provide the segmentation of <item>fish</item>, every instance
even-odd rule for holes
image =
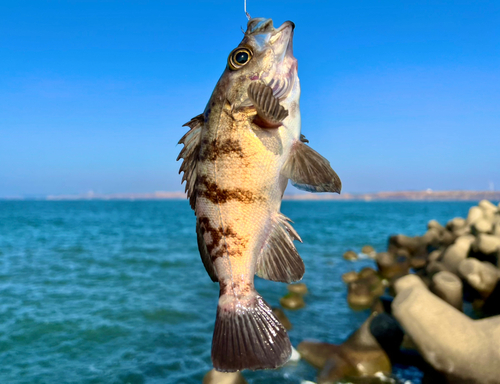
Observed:
[[[179,142],[183,147],[177,159],[182,161],[179,173],[183,173],[182,183],[186,182],[187,197],[196,216],[196,228],[198,248],[205,268],[212,281],[219,283],[220,291],[213,337],[211,355],[214,368],[219,371],[228,372],[278,368],[288,361],[293,350],[286,331],[254,286],[255,275],[268,280],[290,283],[301,280],[306,270],[294,244],[295,240],[303,242],[289,219],[280,212],[281,202],[289,180],[299,189],[314,192],[341,192],[341,181],[326,159],[308,145],[308,140],[301,134],[300,91],[297,61],[293,54],[294,22],[286,21],[278,28],[274,28],[272,19],[253,18],[248,21],[246,32],[240,44],[230,52],[224,72],[217,83],[203,113],[193,118],[185,124],[189,129]]]

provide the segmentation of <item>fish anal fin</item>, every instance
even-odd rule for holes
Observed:
[[[293,243],[293,240],[297,240],[302,241],[297,233],[290,224],[290,220],[280,213],[274,220],[274,225],[258,257],[256,268],[256,274],[260,277],[269,280],[289,283],[301,280],[304,274],[305,270],[304,264]]]
[[[179,173],[184,172],[182,182],[186,181],[186,185],[185,189],[192,209],[195,209],[196,199],[197,162],[200,148],[201,136],[202,129],[204,125],[204,117],[202,113],[192,119],[187,123],[182,126],[187,126],[191,129],[180,139],[179,144],[183,144],[184,146],[179,155],[177,161],[182,158],[183,161],[179,170]]]
[[[311,192],[333,192],[340,193],[342,185],[339,177],[331,167],[329,161],[302,141],[296,141],[293,146],[289,157],[286,162],[282,170],[282,175],[288,178],[292,181],[292,185],[300,189]]]
[[[197,242],[200,255],[203,263],[208,274],[213,282],[218,282],[217,273],[213,264],[211,256],[208,251],[200,226],[199,222],[197,219],[196,224]]]
[[[282,125],[282,121],[288,116],[288,111],[280,104],[279,100],[274,96],[272,88],[260,82],[252,82],[248,88],[248,94],[249,98],[257,110],[257,116],[255,117],[253,122],[262,128],[277,128]]]
[[[285,329],[273,313],[269,305],[254,291],[250,296],[238,297],[226,295],[220,296],[212,344],[212,362],[215,369],[224,372],[232,372],[247,369],[253,370],[264,369],[274,369],[284,364],[289,360],[292,351],[291,344]]]

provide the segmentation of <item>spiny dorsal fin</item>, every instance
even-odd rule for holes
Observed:
[[[289,283],[294,281],[298,281],[302,278],[305,271],[304,264],[293,243],[293,240],[298,240],[302,242],[300,237],[290,224],[290,219],[279,213],[274,220],[274,225],[262,249],[257,261],[256,270],[256,274],[260,277],[269,280]]]
[[[201,256],[202,261],[208,274],[213,282],[218,282],[217,274],[213,264],[212,259],[209,253],[202,233],[201,232],[199,221],[197,219],[196,224],[196,228],[198,248]]]
[[[252,82],[248,89],[248,95],[257,110],[257,115],[255,121],[253,122],[263,128],[275,128],[279,127],[284,119],[288,116],[288,112],[284,107],[280,105],[279,101],[273,94],[272,88],[262,83],[256,82]]]
[[[188,123],[182,125],[190,127],[190,129],[180,140],[177,144],[183,144],[184,147],[177,158],[177,162],[182,157],[183,161],[179,170],[179,173],[184,172],[182,182],[186,181],[186,185],[185,189],[192,209],[195,210],[196,194],[195,187],[196,189],[197,169],[196,171],[197,163],[197,158],[199,153],[201,137],[201,133],[204,122],[203,113],[191,119]]]
[[[300,189],[311,192],[333,192],[340,193],[341,189],[341,181],[337,174],[331,167],[329,161],[307,145],[300,141],[296,141],[293,146],[290,156],[282,169],[282,175],[288,178],[292,181],[292,185]]]

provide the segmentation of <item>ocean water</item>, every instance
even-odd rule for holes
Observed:
[[[201,263],[196,244],[193,213],[185,201],[88,201],[66,202],[26,201],[0,201],[0,383],[199,383],[210,368],[210,347],[218,295],[218,285],[211,282]],[[284,201],[282,212],[291,218],[304,243],[296,245],[307,267],[303,281],[309,286],[306,309],[286,312],[294,327],[289,333],[294,346],[304,339],[315,339],[339,344],[367,318],[369,312],[353,312],[346,304],[346,288],[340,278],[344,272],[374,264],[370,259],[354,263],[343,260],[342,253],[348,249],[360,250],[364,244],[371,244],[379,251],[385,250],[388,236],[397,233],[416,235],[424,233],[428,220],[435,219],[444,224],[453,217],[466,215],[472,202],[294,202]],[[298,383],[302,380],[315,380],[316,371],[303,361],[274,371],[243,372],[249,383]],[[286,285],[257,279],[256,288],[271,305],[277,305],[281,296],[286,293]],[[418,384],[420,372],[395,366],[395,375]]]

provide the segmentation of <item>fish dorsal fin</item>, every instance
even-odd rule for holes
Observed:
[[[201,256],[202,261],[208,274],[213,282],[218,282],[217,274],[213,264],[212,259],[208,251],[200,226],[198,219],[196,222],[196,228],[198,248]]]
[[[248,88],[248,95],[257,111],[257,115],[254,123],[263,128],[276,128],[280,126],[282,122],[288,115],[288,111],[280,104],[278,99],[273,94],[272,88],[260,82],[252,82]]]
[[[204,117],[202,113],[192,119],[187,123],[182,126],[187,126],[191,129],[179,140],[178,144],[183,144],[184,147],[179,154],[177,161],[182,158],[183,161],[179,170],[179,173],[184,172],[182,182],[186,181],[185,191],[190,202],[191,208],[195,210],[196,196],[197,163],[200,147],[201,137],[201,133],[204,123]]]
[[[329,161],[302,141],[296,141],[293,146],[289,157],[282,170],[282,175],[288,178],[292,181],[292,185],[300,189],[311,192],[333,192],[340,193],[341,189],[341,181],[337,174],[331,167]]]
[[[303,276],[305,269],[304,264],[293,243],[293,240],[298,240],[302,242],[300,237],[290,224],[290,220],[279,212],[273,221],[273,226],[257,260],[256,273],[259,277],[269,280],[289,283],[300,280]]]

